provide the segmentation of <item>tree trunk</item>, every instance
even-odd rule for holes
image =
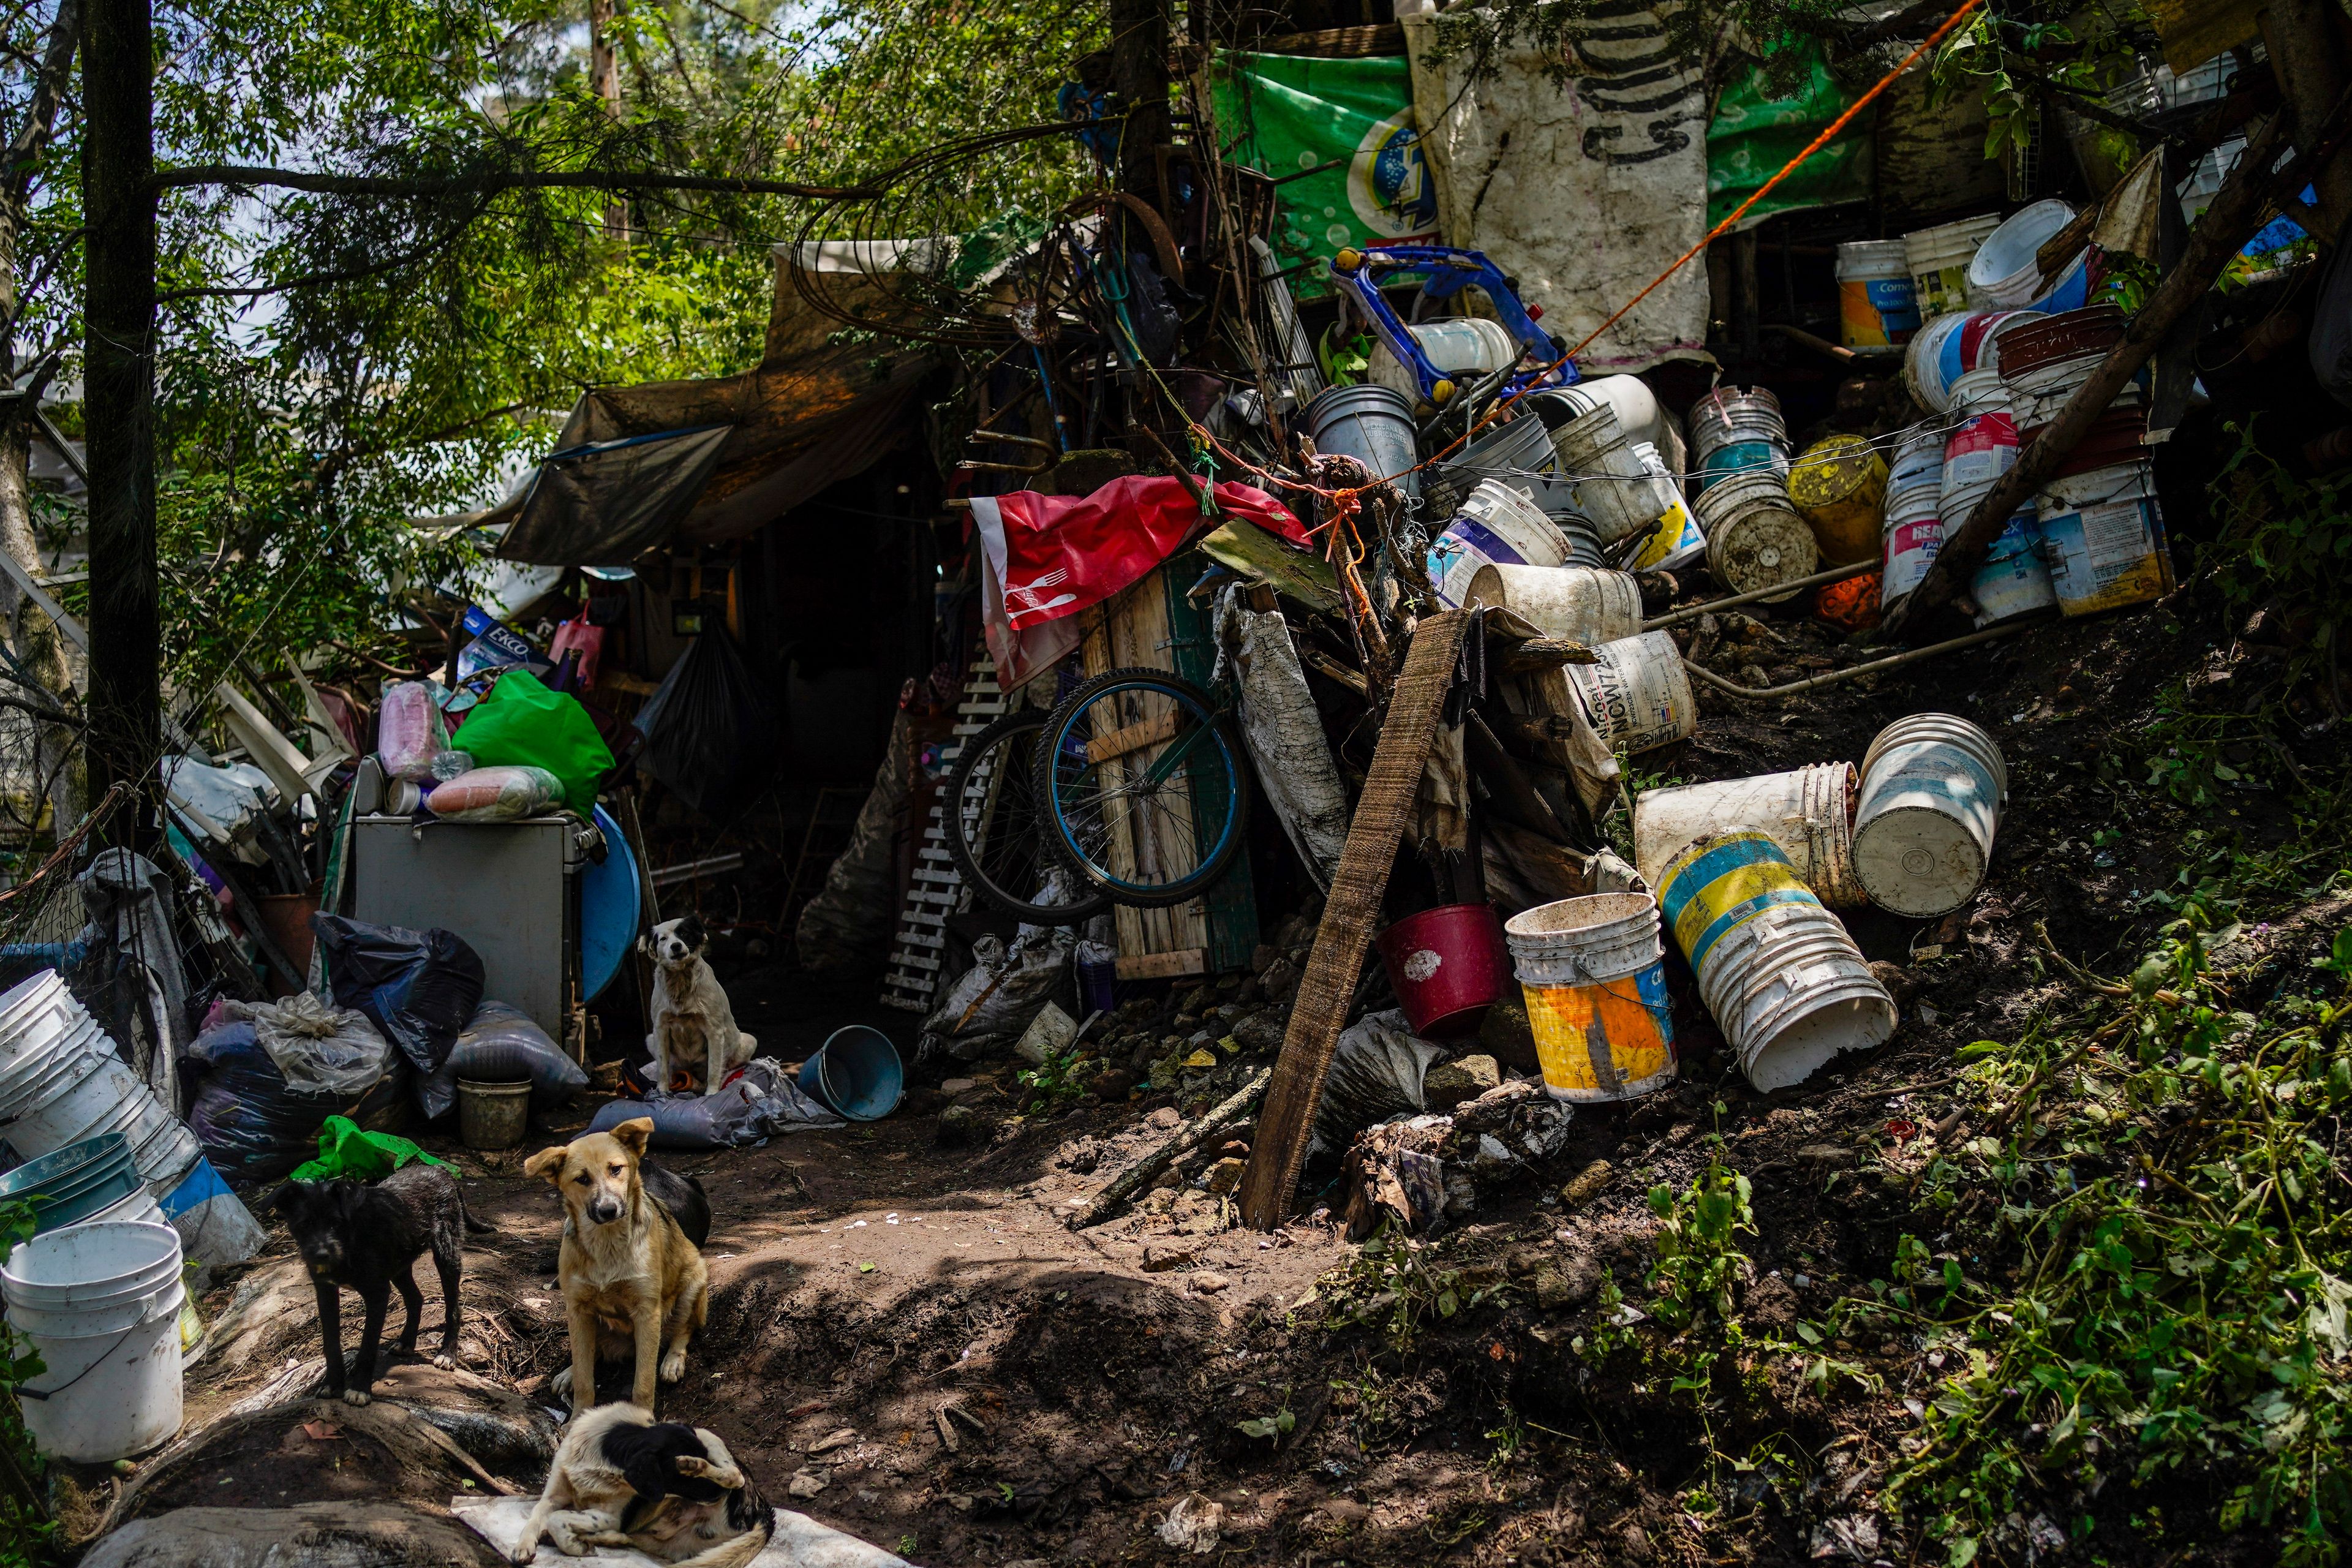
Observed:
[[[20,403],[16,416],[0,423],[0,547],[37,577],[44,569],[31,523],[28,478],[30,411]],[[60,634],[41,610],[10,579],[0,582],[0,610],[5,610],[8,641],[21,662],[51,694],[70,700],[75,688]],[[34,732],[37,786],[46,792],[52,814],[52,831],[60,840],[79,825],[87,807],[76,732],[68,726],[27,718]]]
[[[124,781],[152,798],[162,746],[153,395],[156,224],[152,174],[152,32],[148,0],[89,0],[84,35],[85,378],[90,573],[90,787],[96,792]],[[110,842],[142,848],[156,831],[153,812],[138,808],[112,815],[105,834]]]
[[[1157,205],[1159,197],[1155,148],[1171,137],[1169,53],[1171,37],[1170,0],[1110,0],[1113,90],[1124,117],[1118,160],[1118,186]]]
[[[590,72],[592,90],[604,102],[608,113],[617,121],[622,114],[622,89],[617,57],[612,37],[612,27],[619,9],[618,0],[590,0],[588,12],[590,31]],[[607,236],[625,245],[629,233],[628,208],[625,201],[614,201],[604,211]]]
[[[2293,117],[2293,144],[2300,150],[2311,147],[2345,87],[2347,77],[2344,51],[2328,0],[2273,0],[2268,14],[2268,52]],[[2315,180],[2318,216],[2324,232],[2316,237],[2331,245],[2352,212],[2352,161],[2341,161],[2322,171]]]

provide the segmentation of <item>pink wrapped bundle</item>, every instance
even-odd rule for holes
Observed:
[[[546,813],[562,805],[565,794],[561,781],[547,769],[526,765],[501,765],[472,769],[434,787],[426,802],[435,816],[445,821],[462,823],[492,823],[512,821]]]
[[[436,688],[425,681],[409,681],[393,685],[384,691],[378,723],[379,742],[378,755],[388,777],[420,782],[431,779],[434,755],[449,748],[449,735],[446,719],[437,702]]]

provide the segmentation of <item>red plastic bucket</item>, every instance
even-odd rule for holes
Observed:
[[[1488,1007],[1502,997],[1513,976],[1500,921],[1493,908],[1486,903],[1441,906],[1405,918],[1379,933],[1375,943],[1391,984],[1414,1033],[1425,1037],[1460,1036],[1476,1031]]]

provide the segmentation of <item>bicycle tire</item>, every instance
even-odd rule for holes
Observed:
[[[1020,735],[1042,731],[1048,717],[1045,710],[1032,708],[1003,715],[965,742],[941,787],[940,817],[948,854],[968,888],[992,906],[1034,925],[1077,925],[1111,907],[1108,900],[1082,881],[1072,889],[1080,896],[1069,904],[1042,905],[1006,880],[1008,872],[1021,864],[1018,855],[991,868],[988,842],[972,842],[973,816],[965,809],[968,788],[1003,787],[1008,782],[1024,790],[1034,790],[1034,770],[1017,750]],[[1024,833],[1036,843],[1031,863],[1040,869],[1050,867],[1076,875],[1048,852],[1033,810],[1030,827],[1010,821],[1003,825],[1016,836]],[[975,777],[993,756],[1003,770],[993,780]]]
[[[1034,760],[1037,775],[1035,793],[1046,847],[1070,870],[1115,904],[1143,908],[1170,907],[1198,897],[1229,872],[1244,842],[1251,783],[1241,747],[1213,695],[1161,669],[1128,667],[1094,677],[1072,690],[1048,717]],[[1229,804],[1217,840],[1185,874],[1160,884],[1138,883],[1101,864],[1080,840],[1087,830],[1073,821],[1071,810],[1086,810],[1076,798],[1083,782],[1062,776],[1069,771],[1061,763],[1078,726],[1102,700],[1123,691],[1164,693],[1191,711],[1213,745],[1214,766],[1200,775],[1182,765],[1189,808],[1197,803],[1196,780],[1213,790],[1222,785]]]

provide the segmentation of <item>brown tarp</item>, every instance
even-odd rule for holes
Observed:
[[[664,542],[705,542],[743,538],[834,483],[864,471],[897,443],[907,410],[933,361],[887,341],[838,342],[839,323],[809,310],[780,271],[761,366],[740,375],[598,389],[583,395],[572,410],[551,456],[526,491],[482,515],[484,523],[512,522],[498,552],[503,558],[541,564],[619,564]]]

